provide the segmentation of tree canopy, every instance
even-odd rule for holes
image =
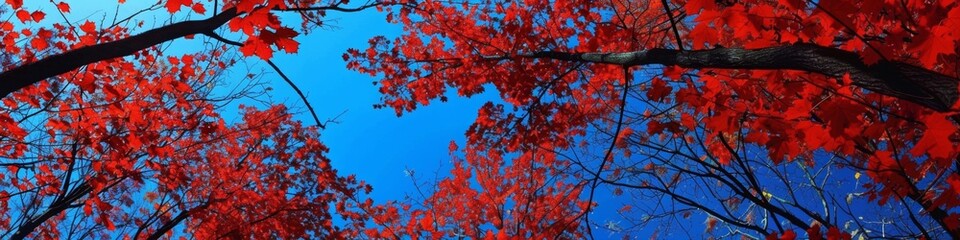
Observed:
[[[596,194],[624,194],[635,202],[623,206],[622,213],[636,227],[684,231],[676,219],[701,217],[709,235],[757,238],[774,235],[790,238],[804,232],[810,236],[838,238],[860,237],[959,238],[960,162],[957,155],[957,41],[960,10],[954,1],[611,1],[503,1],[465,2],[425,1],[391,19],[407,31],[397,39],[375,38],[367,49],[349,52],[350,68],[379,77],[384,106],[403,114],[453,93],[466,97],[491,88],[499,92],[505,103],[484,105],[468,133],[462,163],[423,201],[429,207],[410,211],[411,222],[384,218],[390,234],[441,236],[452,231],[475,237],[501,234],[539,238],[558,236],[583,237],[598,225],[588,219]],[[895,221],[899,228],[885,233],[866,224],[870,221]]]
[[[0,166],[0,231],[8,238],[164,238],[182,236],[197,238],[469,238],[572,239],[604,237],[595,233],[600,228],[632,236],[672,236],[697,229],[693,236],[760,238],[960,238],[960,167],[957,40],[960,35],[960,3],[953,1],[884,0],[876,1],[529,0],[454,1],[402,0],[351,2],[344,0],[161,0],[144,10],[178,16],[171,21],[148,25],[132,17],[106,22],[68,20],[71,2],[50,1],[45,8],[7,0],[0,25],[4,53],[0,78]],[[293,85],[271,60],[275,52],[297,53],[297,35],[323,27],[327,11],[351,12],[383,10],[387,21],[404,27],[401,37],[376,37],[342,54],[347,68],[373,76],[383,98],[373,107],[391,109],[399,116],[435,102],[495,90],[502,99],[480,107],[463,143],[450,142],[453,169],[433,182],[419,200],[366,199],[372,187],[352,176],[343,176],[331,167],[319,138],[324,125],[314,114],[315,126],[295,121],[283,104],[267,108],[241,107],[242,120],[230,123],[221,115],[234,99],[263,99],[256,77],[229,79],[225,73],[240,58],[261,59]],[[182,55],[165,54],[162,44],[178,38],[207,38],[209,44]],[[590,214],[602,208],[616,208],[624,222],[600,222]],[[238,85],[233,92],[213,91],[218,82]],[[65,20],[49,26],[38,22],[57,15]]]

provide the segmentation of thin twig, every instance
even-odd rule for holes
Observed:
[[[230,45],[239,46],[243,46],[243,43],[227,39],[216,33],[212,31],[207,31],[209,32],[204,32],[203,34],[210,37],[214,39]]]
[[[662,4],[671,24],[676,40],[678,50],[684,51],[682,50],[684,50],[680,34],[678,30],[677,23],[670,8],[667,0],[661,0]]]
[[[279,67],[270,60],[266,60],[267,63],[287,82],[295,91],[300,97],[310,112],[312,116],[316,122],[317,126],[321,128],[321,129],[325,129],[325,125],[320,121],[316,113],[311,105],[305,96],[296,84],[291,81],[279,68]]]
[[[325,129],[325,124],[320,121],[317,115],[312,106],[297,85],[293,82],[283,73],[279,67],[270,60],[265,61],[287,82],[296,92],[307,107],[315,121],[316,121],[316,125],[322,129]],[[215,33],[215,32],[210,31],[208,32],[204,32],[203,34],[222,42],[230,45],[239,46],[243,46],[243,44],[239,42],[227,39]]]
[[[612,154],[620,133],[622,127],[627,97],[630,84],[631,76],[629,71],[629,67],[623,67],[624,80],[625,80],[623,93],[619,110],[619,115],[616,127],[614,133],[614,138],[607,150],[601,163],[594,176],[591,184],[591,188],[586,209],[585,210],[584,218],[587,226],[587,229],[590,234],[591,240],[593,237],[592,232],[589,227],[589,214],[592,204],[596,188],[597,188],[600,183],[601,176],[600,175],[608,161],[612,162]]]

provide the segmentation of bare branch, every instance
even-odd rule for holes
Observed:
[[[310,103],[306,97],[296,84],[291,81],[279,68],[276,64],[269,60],[266,60],[267,63],[291,86],[299,96],[306,106],[310,112],[312,116],[316,122],[317,126],[321,128],[321,129],[325,129],[325,125],[320,121],[316,113]]]

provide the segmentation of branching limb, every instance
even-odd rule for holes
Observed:
[[[265,61],[275,70],[288,85],[292,87],[307,107],[315,121],[317,126],[321,128],[321,129],[325,129],[325,125],[319,119],[315,111],[312,106],[298,86],[288,78],[282,70],[275,64],[270,60]],[[243,46],[243,44],[239,42],[233,41],[225,38],[219,35],[212,31],[208,31],[203,33],[203,34],[222,42],[230,45],[239,46]]]
[[[119,40],[87,46],[51,56],[10,69],[0,74],[0,99],[18,90],[38,82],[73,70],[88,64],[111,59],[127,56],[156,45],[186,36],[197,34],[205,34],[221,41],[225,40],[209,33],[222,26],[232,19],[245,14],[234,8],[229,8],[207,19],[186,21],[172,24],[157,28]],[[354,8],[345,8],[336,4],[328,6],[300,8],[272,9],[278,11],[320,11],[325,10],[345,12],[354,12],[393,4],[391,3],[376,1]],[[415,7],[408,4],[402,4],[407,7]],[[227,43],[234,42],[228,40]]]
[[[585,210],[584,218],[587,226],[588,226],[587,231],[593,239],[592,232],[589,227],[589,211],[590,213],[595,192],[600,183],[601,178],[600,174],[603,170],[608,162],[612,162],[612,154],[620,133],[621,129],[623,126],[624,114],[627,102],[628,91],[632,77],[627,67],[623,67],[624,81],[624,89],[622,93],[622,97],[619,108],[619,115],[614,132],[614,137],[609,146],[592,180],[590,194],[589,192],[588,204]]]
[[[628,52],[596,53],[581,53],[550,51],[543,51],[507,56],[487,56],[483,58],[495,61],[524,58],[533,59],[551,59],[555,60],[631,66],[650,65],[655,64],[696,69],[794,70],[805,71],[833,77],[842,77],[848,73],[853,84],[877,93],[910,101],[931,109],[943,112],[948,111],[958,98],[958,78],[901,62],[881,60],[871,65],[865,64],[857,53],[810,44],[794,44],[788,45],[755,49],[729,48],[720,48],[691,51],[683,51],[659,48]]]
[[[0,74],[0,98],[5,97],[11,93],[20,89],[51,77],[71,71],[85,65],[105,60],[126,56],[158,44],[192,34],[198,34],[211,31],[221,26],[231,19],[240,15],[235,9],[231,8],[212,17],[204,20],[185,21],[150,30],[121,40],[88,46],[55,55],[11,69]]]

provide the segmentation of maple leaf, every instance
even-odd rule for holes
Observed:
[[[633,133],[633,129],[629,127],[625,127],[625,128],[621,130],[621,131],[617,136],[615,140],[617,146],[621,148],[625,148],[627,147],[627,143],[629,139]]]
[[[199,14],[205,14],[206,9],[205,8],[203,4],[199,3],[194,3],[191,8],[193,11]]]
[[[956,176],[950,176],[947,180],[955,194],[956,194],[960,195],[960,177]]]
[[[32,20],[31,12],[24,10],[20,9],[22,10],[17,10],[16,13],[17,18],[22,22],[20,23],[25,23]]]
[[[943,114],[931,114],[922,119],[922,123],[927,127],[922,136],[910,151],[910,153],[919,156],[927,153],[932,158],[948,158],[955,154],[955,144],[950,140],[950,136],[956,132],[957,128],[951,121],[947,120],[947,115]]]
[[[291,38],[295,37],[300,33],[298,33],[292,29],[284,27],[282,27],[273,32],[268,30],[264,30],[260,32],[259,39],[265,44],[271,44],[276,45],[279,49],[283,49],[288,53],[296,53],[300,44]]]
[[[919,58],[921,63],[925,66],[935,66],[938,61],[938,57],[942,55],[954,53],[955,47],[956,39],[945,35],[952,34],[953,29],[948,29],[945,27],[933,27],[931,31],[921,35],[917,40],[916,47],[919,51]]]
[[[451,153],[455,152],[459,147],[458,146],[454,141],[450,141],[448,148],[448,151]]]
[[[448,146],[456,165],[417,206],[356,200],[353,193],[370,192],[370,187],[334,173],[316,132],[291,119],[282,107],[242,108],[242,120],[228,124],[217,114],[223,108],[196,87],[214,82],[233,63],[223,59],[228,49],[197,49],[197,53],[170,58],[148,43],[163,42],[221,28],[213,23],[200,28],[161,27],[136,30],[82,23],[77,33],[64,22],[42,27],[34,23],[48,20],[43,12],[23,9],[23,1],[5,1],[20,23],[0,22],[4,51],[10,58],[3,77],[36,65],[33,80],[11,76],[0,117],[0,157],[6,159],[37,158],[35,167],[8,166],[6,175],[0,174],[0,197],[24,193],[43,205],[17,207],[43,210],[63,199],[84,203],[83,213],[94,217],[79,224],[103,226],[108,235],[153,228],[154,221],[123,213],[144,210],[146,216],[189,215],[181,227],[187,238],[244,238],[270,236],[283,239],[322,236],[336,239],[446,237],[482,238],[523,236],[529,238],[585,238],[589,230],[584,218],[605,204],[582,193],[606,184],[617,184],[617,196],[663,196],[653,200],[691,209],[679,215],[727,214],[702,223],[715,232],[728,230],[718,218],[743,219],[741,231],[764,228],[751,215],[785,217],[780,229],[805,228],[813,239],[821,234],[820,226],[841,226],[853,217],[878,218],[874,215],[852,216],[830,211],[832,218],[807,225],[798,211],[782,211],[777,204],[756,204],[745,218],[732,205],[687,189],[708,189],[742,199],[759,196],[772,202],[780,196],[849,196],[861,192],[873,203],[858,205],[874,213],[892,198],[918,207],[917,219],[935,235],[960,239],[956,178],[934,172],[952,169],[957,127],[929,99],[955,99],[954,95],[906,96],[895,85],[870,82],[891,72],[927,89],[955,88],[956,54],[958,5],[951,0],[932,3],[917,0],[848,2],[756,1],[623,1],[491,1],[462,4],[427,0],[411,6],[369,5],[387,12],[389,20],[402,25],[401,37],[371,39],[368,50],[350,50],[344,56],[349,68],[377,78],[383,98],[377,107],[391,107],[398,113],[447,99],[448,92],[470,97],[488,86],[496,87],[503,102],[484,105],[462,147]],[[295,54],[300,46],[290,22],[298,20],[305,31],[346,1],[239,0],[226,2],[220,20],[247,39],[238,49],[243,56],[270,59],[275,49]],[[0,215],[0,224],[41,227],[14,232],[13,238],[59,238],[57,228],[75,220],[61,212],[46,220],[28,213]],[[849,166],[869,176],[823,180],[839,186],[811,188],[800,179],[767,179],[771,176],[791,178],[793,171],[846,171]],[[611,143],[644,157],[614,156],[613,161],[591,157]],[[162,3],[169,14],[185,6],[202,15],[206,10],[198,0],[169,0]],[[141,48],[107,58],[103,47],[118,43]],[[630,72],[669,66],[661,72],[673,82]],[[291,7],[329,9],[325,11],[298,11],[300,19],[279,17]],[[214,21],[183,13],[190,20],[166,26],[193,26]],[[127,191],[144,193],[145,209],[136,209]],[[622,116],[625,131],[610,133],[611,116]],[[342,227],[331,220],[332,210],[357,224]],[[773,185],[774,192],[742,188],[758,182]],[[137,32],[166,33],[170,39],[144,39]],[[93,189],[73,197],[66,186]],[[896,67],[885,69],[863,65],[882,61]],[[920,236],[910,228],[899,228],[900,236]],[[827,236],[850,237],[830,227]],[[657,134],[628,134],[638,127]],[[61,1],[56,8],[67,14],[71,7]],[[908,189],[933,189],[918,197]],[[624,82],[645,83],[650,87],[623,86]],[[369,218],[379,229],[362,229]],[[618,110],[624,95],[630,104]],[[784,157],[799,164],[780,164]],[[138,29],[152,24],[140,20]],[[781,236],[795,238],[789,229]],[[662,212],[642,213],[665,217]]]
[[[647,97],[652,100],[657,101],[663,101],[672,91],[672,87],[668,86],[665,81],[658,78],[655,78],[650,81],[650,88],[647,92]]]
[[[782,235],[780,235],[779,239],[782,240],[792,240],[796,238],[796,233],[792,230],[785,230]]]
[[[69,13],[71,9],[70,8],[69,4],[68,4],[64,2],[60,2],[56,4],[58,5],[57,6],[58,10],[65,13]]]
[[[98,31],[97,30],[96,24],[90,21],[85,21],[84,23],[80,25],[80,30],[87,34],[94,34]]]
[[[182,5],[183,6],[189,6],[193,5],[193,0],[166,0],[166,2],[165,6],[168,12],[170,13],[174,13],[179,11]]]
[[[33,47],[38,50],[46,50],[49,46],[46,39],[41,37],[34,37],[36,38],[32,38],[30,42],[32,47]]]
[[[12,7],[14,9],[19,9],[21,8],[23,4],[23,0],[6,0],[6,3]]]
[[[271,58],[273,53],[272,49],[268,45],[263,42],[255,39],[251,39],[247,41],[239,49],[244,56],[249,56],[256,55],[262,59],[267,60]]]
[[[35,22],[39,22],[44,19],[44,18],[46,14],[40,11],[35,11],[31,13],[31,19]]]

